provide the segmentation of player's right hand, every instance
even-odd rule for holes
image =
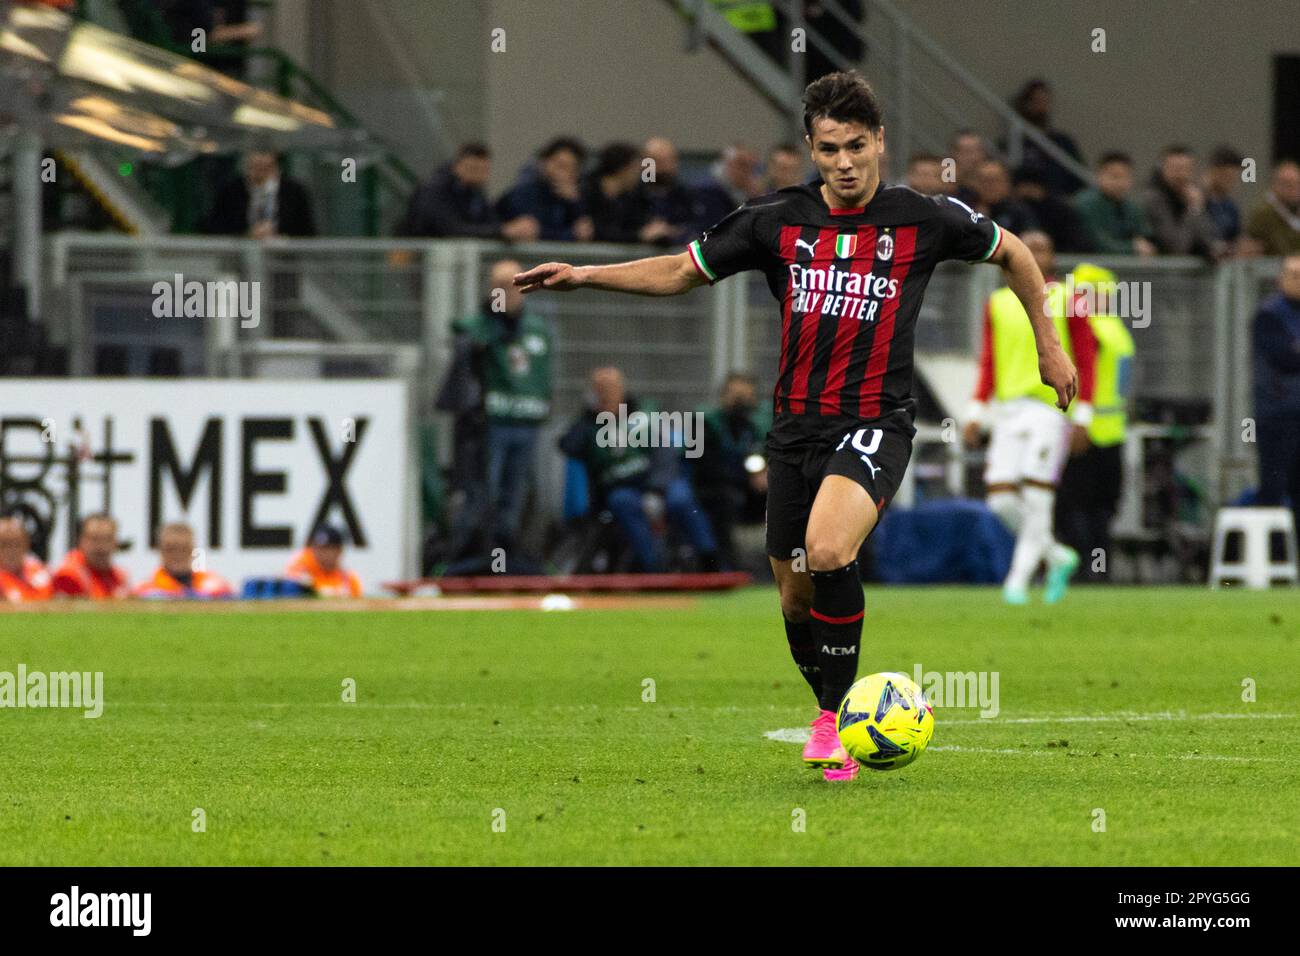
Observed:
[[[524,272],[516,274],[513,278],[513,283],[524,294],[542,290],[561,291],[569,291],[579,288],[581,284],[575,267],[566,263],[550,262],[542,264]]]
[[[1054,389],[1057,394],[1057,407],[1063,411],[1067,410],[1070,404],[1077,395],[1079,384],[1077,371],[1072,361],[1059,344],[1055,345],[1040,353],[1039,362],[1040,377],[1043,383]]]

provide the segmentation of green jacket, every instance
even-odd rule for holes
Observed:
[[[482,385],[484,409],[489,421],[519,424],[540,424],[549,417],[551,407],[553,342],[550,330],[545,321],[525,310],[516,323],[510,323],[504,315],[486,310],[477,315],[460,320],[452,325],[455,331],[469,339],[474,348],[476,369]]]
[[[1138,237],[1150,237],[1150,226],[1143,208],[1131,198],[1116,202],[1103,194],[1097,188],[1089,188],[1080,192],[1073,200],[1076,209],[1094,239],[1098,252],[1105,253],[1129,255],[1133,254],[1133,240]]]

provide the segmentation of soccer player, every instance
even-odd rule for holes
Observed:
[[[68,552],[61,566],[55,571],[53,583],[56,594],[100,600],[123,598],[129,596],[129,580],[126,571],[112,564],[112,559],[117,550],[117,521],[103,512],[86,516],[81,523],[78,539],[78,548]]]
[[[44,601],[51,597],[53,585],[50,575],[40,560],[30,553],[31,538],[21,520],[17,518],[1,518],[0,523],[0,599],[12,602]]]
[[[568,291],[586,287],[650,295],[675,295],[746,270],[761,270],[780,308],[781,348],[768,453],[767,551],[776,577],[790,652],[819,702],[803,761],[832,780],[852,779],[859,768],[839,744],[835,712],[856,675],[865,606],[856,556],[901,481],[910,456],[915,404],[912,395],[914,328],[923,293],[933,268],[944,259],[998,263],[1032,319],[1042,379],[1056,391],[1060,407],[1067,407],[1077,388],[1077,374],[1044,310],[1044,280],[1031,254],[1016,237],[948,196],[925,196],[904,186],[884,186],[879,175],[884,138],[881,106],[869,84],[854,71],[821,76],[803,92],[805,141],[822,182],[795,186],[748,201],[706,232],[682,253],[599,267],[547,262],[514,278],[523,291]]]
[[[229,598],[234,595],[230,584],[214,573],[194,566],[194,533],[188,525],[183,523],[169,523],[159,530],[158,543],[161,564],[152,577],[136,586],[132,592],[134,596],[151,599],[212,599]]]
[[[1019,298],[1008,287],[995,291],[986,303],[978,383],[962,434],[967,445],[976,445],[992,417],[990,445],[984,474],[988,506],[1017,538],[1011,564],[1003,589],[1004,600],[1011,605],[1027,605],[1029,583],[1042,561],[1047,563],[1045,602],[1059,602],[1079,561],[1077,552],[1053,538],[1053,522],[1056,488],[1068,456],[1088,451],[1095,375],[1096,341],[1091,329],[1085,300],[1055,279],[1054,246],[1046,232],[1025,232],[1023,241],[1048,281],[1047,309],[1079,372],[1079,400],[1071,406],[1069,419],[1054,407],[1055,392],[1039,381],[1034,333]],[[988,412],[989,399],[996,399],[991,417]]]

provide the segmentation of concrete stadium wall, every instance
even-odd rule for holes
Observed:
[[[738,139],[763,147],[783,137],[783,119],[710,49],[686,53],[683,25],[662,0],[381,0],[406,56],[416,67],[417,83],[396,66],[390,43],[375,26],[363,0],[278,0],[284,22],[294,27],[290,42],[309,52],[312,67],[420,170],[429,167],[428,132],[415,105],[421,90],[445,90],[442,109],[451,139],[485,138],[497,151],[493,188],[504,188],[537,146],[559,131],[575,133],[594,143],[655,133],[671,136],[685,150],[712,150]],[[1029,2],[1025,0],[899,0],[898,7],[995,92],[1009,97],[1028,76],[1045,75],[1057,88],[1056,123],[1076,137],[1089,160],[1110,147],[1132,152],[1144,177],[1162,145],[1183,140],[1204,153],[1223,140],[1259,160],[1261,179],[1269,167],[1273,54],[1300,51],[1300,21],[1294,0],[1244,0],[1236,5],[1209,0],[1091,0],[1087,3]],[[1106,29],[1107,53],[1091,52],[1092,29]],[[506,52],[489,52],[491,30],[505,29]],[[877,14],[868,27],[884,31],[885,19]],[[864,70],[881,69],[869,59]]]
[[[898,7],[994,91],[1010,97],[1027,78],[1041,74],[1056,88],[1055,124],[1074,135],[1089,162],[1108,149],[1121,148],[1134,156],[1143,179],[1164,145],[1183,141],[1203,156],[1221,141],[1258,160],[1261,180],[1267,176],[1271,158],[1272,64],[1275,53],[1300,53],[1300,7],[1292,0],[1248,0],[1228,4],[1207,0],[1090,0],[1086,3],[961,0],[959,17],[954,15],[954,4],[919,0],[900,0]],[[1091,52],[1092,29],[1106,29],[1106,53]]]

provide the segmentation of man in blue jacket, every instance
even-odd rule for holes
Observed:
[[[1300,532],[1300,253],[1283,258],[1277,293],[1262,301],[1256,314],[1254,328],[1254,396],[1259,473],[1258,505],[1278,506],[1287,494]]]

